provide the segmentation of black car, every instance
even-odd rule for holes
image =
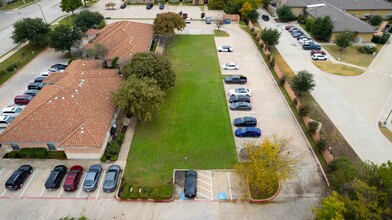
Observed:
[[[125,9],[126,7],[126,3],[122,4],[121,3],[120,9]]]
[[[162,10],[164,9],[164,4],[162,2],[159,6],[159,9]]]
[[[39,83],[43,82],[46,78],[47,77],[39,76],[41,77],[36,77],[34,80],[34,82],[38,82]]]
[[[34,83],[30,83],[28,86],[28,90],[34,90],[32,89],[41,90],[44,86],[46,84],[42,83],[32,82]]]
[[[55,64],[50,67],[53,68],[65,69],[69,66],[65,64]]]
[[[63,165],[58,165],[51,171],[49,176],[46,182],[45,183],[45,188],[49,190],[54,190],[59,188],[63,178],[67,172],[67,168]]]
[[[153,8],[153,4],[152,3],[149,3],[146,5],[146,9],[149,10]]]
[[[27,90],[23,93],[26,95],[29,95],[34,97],[35,95],[36,97],[37,93],[41,90]]]
[[[239,118],[235,118],[233,122],[234,126],[241,127],[253,127],[257,125],[257,119],[253,117],[247,116]]]
[[[245,95],[236,95],[234,96],[230,96],[229,101],[231,103],[242,102],[246,102],[250,103],[250,97]]]
[[[270,19],[268,15],[262,15],[262,19],[265,21],[269,21],[269,19]]]
[[[193,198],[196,197],[197,191],[197,172],[193,170],[189,170],[185,172],[185,179],[184,192],[185,196],[189,198]]]
[[[13,173],[6,182],[5,184],[5,188],[9,190],[16,190],[23,187],[23,183],[32,172],[33,168],[29,165],[22,165],[19,169],[13,172]]]

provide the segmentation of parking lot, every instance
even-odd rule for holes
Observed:
[[[82,189],[84,178],[89,167],[94,164],[100,164],[100,161],[87,161],[55,160],[24,160],[24,161],[16,159],[2,159],[0,162],[0,184],[4,184],[14,171],[22,165],[27,164],[31,165],[33,168],[33,173],[27,178],[23,184],[23,187],[15,191],[11,191],[4,188],[0,192],[0,198],[25,198],[48,199],[114,199],[118,189],[114,192],[110,193],[103,192],[102,187],[103,181],[105,177],[107,169],[111,164],[102,164],[103,170],[99,179],[97,188],[95,191],[88,193]],[[66,165],[68,169],[72,166],[81,164],[84,170],[80,180],[78,190],[71,192],[64,191],[62,187],[66,178],[64,176],[59,189],[51,191],[45,189],[44,185],[51,171],[56,165]]]

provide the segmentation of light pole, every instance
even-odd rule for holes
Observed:
[[[36,3],[33,3],[37,5],[38,5],[40,9],[44,20],[47,25],[47,22],[42,9],[41,5],[40,5]]]

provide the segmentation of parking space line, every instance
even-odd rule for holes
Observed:
[[[232,200],[232,196],[231,185],[230,176],[230,172],[227,172],[229,186],[230,198],[230,200]]]
[[[21,198],[22,197],[29,185],[37,172],[38,172],[39,168],[37,168],[32,176],[27,184],[22,192],[22,194],[18,197]]]
[[[57,198],[61,198],[60,197],[63,191],[63,187],[62,186],[60,193]]]
[[[81,191],[83,187],[79,187],[79,191],[77,197],[78,198],[79,198]],[[80,182],[79,183],[80,185]]]
[[[5,168],[2,168],[0,172],[0,175],[4,170]]]
[[[211,200],[213,199],[211,198],[210,197],[203,194],[199,192],[196,193],[199,194]]]
[[[211,200],[213,200],[213,196],[212,185],[212,178],[211,171],[208,171],[210,175],[210,186],[211,198],[210,196]]]
[[[198,186],[198,187],[203,189],[209,192],[211,191],[199,185]]]
[[[3,196],[7,190],[6,188],[1,195],[2,198]]]
[[[44,192],[45,188],[45,186],[41,192],[40,196],[38,197],[42,197],[42,196]]]
[[[100,188],[98,184],[97,192],[98,191],[96,196],[96,200],[98,198],[100,191],[101,187],[102,189],[103,184],[104,180],[103,182],[104,175],[102,174],[101,173],[101,177],[100,180],[101,178],[100,186]],[[105,170],[102,170],[102,173],[105,173]]]
[[[198,172],[198,175],[208,178],[209,178],[209,177]]]
[[[211,185],[211,183],[208,183],[200,179],[197,180],[201,182],[202,182],[208,185]]]

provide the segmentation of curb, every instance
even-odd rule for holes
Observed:
[[[253,199],[249,193],[250,200],[251,202],[258,203],[264,203],[269,202],[276,198],[280,193],[282,188],[281,183],[278,184],[278,189],[276,193],[272,196],[270,198],[264,199]]]

